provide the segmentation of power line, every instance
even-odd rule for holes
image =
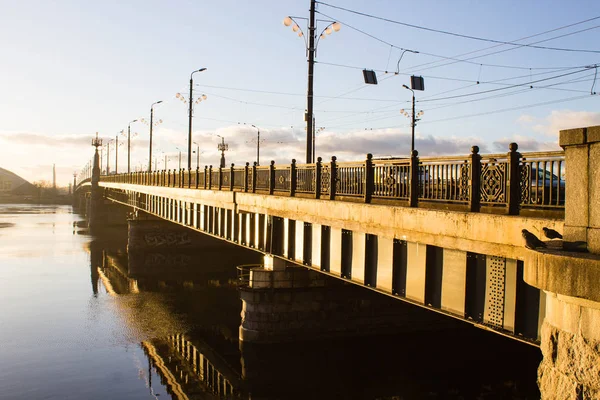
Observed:
[[[580,73],[587,71],[589,69],[584,69],[576,71],[550,77],[528,82],[527,83],[515,84],[509,86],[471,93],[464,94],[460,95],[443,97],[439,98],[431,98],[417,101],[420,102],[427,102],[458,98],[477,95],[499,91],[533,84],[534,83],[538,83],[544,81],[555,79],[562,77]]]
[[[485,112],[474,114],[469,114],[465,115],[446,118],[437,120],[433,120],[421,121],[420,124],[426,123],[430,123],[443,122],[452,120],[468,118],[499,113],[518,110],[559,103],[588,98],[592,97],[588,94],[589,95],[578,96],[562,99],[544,102],[538,103],[528,104],[528,105],[512,107],[503,109]]]
[[[573,67],[533,67],[517,66],[498,64],[492,64],[475,62],[470,60],[490,55],[512,50],[516,49],[519,47],[499,51],[465,59],[460,59],[453,57],[449,57],[425,52],[406,49],[395,45],[387,41],[338,19],[338,21],[345,26],[382,43],[402,51],[407,50],[412,51],[416,53],[453,61],[453,62],[430,67],[426,69],[436,68],[460,62],[476,65],[498,68],[514,69],[529,70],[568,69]],[[539,43],[570,35],[593,29],[600,28],[600,25],[593,27],[543,40],[535,43]],[[435,61],[408,68],[411,69],[440,62],[442,61]],[[331,19],[335,19],[334,17],[318,12],[323,16]],[[493,47],[501,46],[503,44],[492,46]],[[469,54],[474,52],[464,53],[463,55]],[[483,51],[481,49],[473,52]],[[388,73],[389,71],[382,71]],[[522,47],[526,45],[521,45]]]
[[[431,28],[421,26],[407,23],[373,15],[322,2],[318,2],[319,4],[344,11],[358,15],[408,27],[452,36],[493,43],[507,45],[557,51],[594,53],[599,54],[600,50],[578,49],[563,48],[520,44],[512,42],[497,40],[462,34]],[[593,20],[600,19],[600,15],[589,19],[589,21]]]
[[[431,111],[443,108],[469,103],[487,100],[509,96],[527,92],[531,90],[548,89],[560,90],[581,93],[587,93],[587,91],[579,90],[554,88],[553,86],[564,85],[564,84],[582,82],[588,82],[592,80],[588,79],[595,74],[591,74],[584,77],[582,77],[587,79],[578,78],[566,81],[555,83],[549,85],[522,89],[508,93],[498,94],[481,98],[446,104],[442,104],[437,107],[427,109],[427,111]],[[370,122],[392,118],[396,115],[391,115],[386,117],[380,117],[366,121]],[[345,118],[347,117],[341,117],[333,118],[326,121],[327,124],[331,121]],[[355,124],[354,122],[335,126],[333,128]],[[386,113],[396,112],[395,110],[393,111],[389,111]],[[373,112],[379,109],[377,109],[370,111]],[[386,106],[388,109],[390,106]]]

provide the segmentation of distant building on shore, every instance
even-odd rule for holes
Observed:
[[[38,191],[34,185],[10,171],[0,168],[0,197],[23,196],[33,196],[37,195]]]

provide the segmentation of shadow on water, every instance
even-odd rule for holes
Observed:
[[[151,393],[162,390],[175,399],[232,398],[273,399],[461,399],[537,399],[536,370],[541,358],[539,349],[460,323],[453,327],[390,335],[344,337],[279,344],[251,344],[237,340],[242,305],[236,285],[235,262],[229,257],[225,263],[218,252],[167,252],[152,257],[129,254],[127,250],[127,228],[113,227],[98,234],[89,244],[92,289],[94,293],[104,292],[112,294],[117,300],[117,310],[140,337],[140,345],[147,359],[146,381]],[[388,299],[399,307],[415,307],[393,299]],[[73,232],[85,231],[85,227],[77,225]],[[438,316],[440,323],[445,324],[448,317]],[[230,256],[239,250],[235,247],[229,247]],[[159,377],[159,382],[152,382],[152,376]],[[365,289],[351,288],[358,293]]]

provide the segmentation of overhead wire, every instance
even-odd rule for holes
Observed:
[[[365,31],[338,19],[338,22],[349,28],[358,32],[375,40],[403,51],[407,50],[419,54],[428,55],[434,57],[452,61],[454,62],[431,67],[426,69],[436,68],[460,62],[489,67],[513,69],[533,70],[542,69],[567,69],[572,67],[532,67],[496,64],[475,62],[470,60],[483,57],[494,54],[515,49],[515,48],[500,51],[483,55],[472,57],[468,59],[459,59],[455,57],[449,57],[421,51],[417,51],[413,49],[407,49],[396,45],[369,33]],[[543,42],[593,29],[600,28],[600,25],[596,26],[579,31],[539,41],[538,43]],[[413,69],[417,67],[440,62],[442,61],[433,61],[435,62],[426,63],[404,69],[406,70]],[[328,18],[334,19],[336,18],[317,11],[320,14]],[[501,44],[491,47],[503,46]],[[391,71],[385,71],[386,73]]]
[[[512,42],[486,38],[470,35],[468,35],[432,28],[417,25],[394,20],[388,18],[376,16],[374,15],[334,5],[319,1],[318,4],[337,9],[358,15],[387,22],[390,23],[427,31],[463,38],[474,40],[506,45],[525,47],[547,50],[571,52],[579,52],[600,54],[600,50],[580,49],[565,48],[530,45],[525,45]],[[600,19],[600,15],[587,20],[590,21]]]

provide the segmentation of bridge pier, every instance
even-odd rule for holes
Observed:
[[[246,284],[242,286],[240,293],[242,301],[242,321],[239,333],[240,341],[252,343],[278,343],[335,337],[358,336],[420,331],[433,331],[451,328],[461,328],[466,326],[455,320],[441,317],[417,307],[398,302],[393,299],[339,280],[299,266],[290,266],[282,259],[265,256],[265,265],[249,269]]]
[[[595,399],[600,397],[600,290],[598,286],[600,282],[600,172],[600,126],[560,131],[560,144],[565,150],[567,183],[564,238],[565,242],[584,241],[591,254],[563,252],[536,253],[535,261],[526,264],[525,279],[528,283],[546,292],[546,312],[541,334],[541,347],[543,358],[538,370],[538,382],[543,399]]]
[[[139,210],[128,219],[128,239],[127,250],[129,257],[129,270],[132,277],[164,274],[165,269],[176,275],[181,270],[186,270],[196,265],[205,272],[215,272],[233,270],[239,264],[258,263],[261,259],[261,254],[255,251],[239,247],[201,233],[189,228],[151,215]]]

